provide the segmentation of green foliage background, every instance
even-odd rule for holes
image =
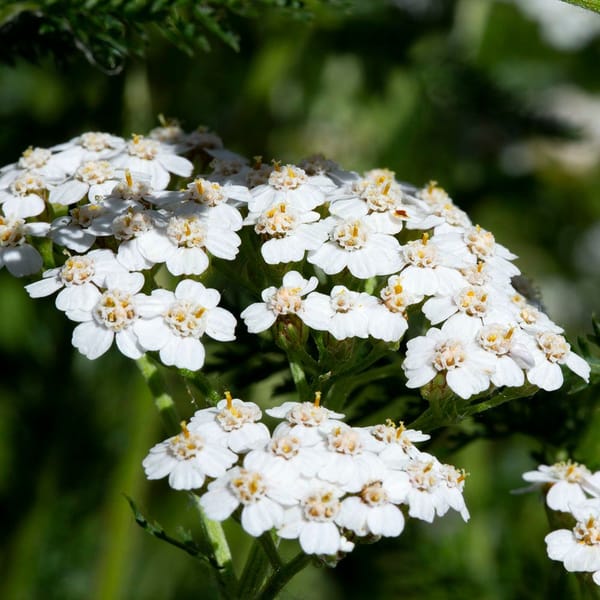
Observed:
[[[600,121],[599,35],[574,48],[558,48],[547,40],[539,24],[513,2],[469,0],[358,1],[349,2],[154,2],[155,14],[127,13],[122,6],[150,6],[142,2],[8,2],[0,11],[3,20],[0,77],[0,164],[12,163],[28,145],[52,146],[86,130],[105,130],[124,135],[154,127],[158,113],[180,119],[186,129],[204,124],[220,133],[228,147],[245,154],[294,161],[319,150],[352,170],[389,166],[402,179],[419,185],[436,178],[472,217],[521,257],[517,264],[533,281],[552,317],[566,327],[572,339],[589,331],[600,288],[600,133],[591,124]],[[32,302],[15,279],[0,270],[0,349],[4,375],[0,381],[0,503],[1,507],[0,598],[21,600],[213,598],[216,591],[201,564],[146,535],[135,524],[123,493],[135,498],[145,514],[157,518],[172,534],[181,522],[194,533],[194,512],[183,496],[170,492],[164,482],[145,482],[140,464],[150,446],[165,437],[148,393],[131,362],[112,352],[92,363],[71,350],[71,324],[54,309],[53,299]],[[484,418],[439,432],[431,451],[470,472],[465,495],[473,518],[467,525],[450,515],[430,526],[412,522],[399,539],[359,548],[334,570],[311,569],[298,576],[282,598],[356,598],[572,598],[577,592],[575,579],[546,558],[543,536],[549,531],[541,499],[508,493],[521,486],[520,473],[566,452],[600,470],[600,413],[597,386],[577,394],[545,394],[501,408]],[[64,27],[64,13],[82,6],[78,26],[108,36],[105,40],[81,37],[96,54],[92,65]],[[103,31],[95,27],[108,8],[125,20]],[[179,409],[187,417],[195,410],[193,398],[180,389]],[[46,7],[44,31],[22,9]],[[179,20],[169,21],[163,12],[176,7]],[[465,443],[475,433],[483,433],[487,439]],[[205,6],[204,22],[192,7]],[[210,53],[196,50],[209,42]]]

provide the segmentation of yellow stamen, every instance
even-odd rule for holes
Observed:
[[[422,244],[425,245],[428,243],[429,239],[429,234],[425,232],[422,236]]]
[[[198,193],[201,197],[204,193],[204,190],[202,182],[199,180],[195,180],[195,186]]]
[[[230,391],[225,391],[225,396],[227,403],[227,410],[235,417],[239,417],[241,413],[238,409],[233,406],[233,399],[231,394]]]
[[[133,185],[133,181],[131,173],[129,169],[126,169],[125,173],[125,177],[127,185],[131,188]]]
[[[397,427],[396,430],[396,438],[399,439],[404,431],[405,431],[405,427],[403,422],[401,421]]]
[[[321,393],[320,391],[316,391],[315,393],[314,404],[315,407],[319,407],[320,405],[321,397]]]
[[[184,420],[180,422],[180,426],[185,437],[188,438],[190,437],[190,433],[186,423],[185,420]]]

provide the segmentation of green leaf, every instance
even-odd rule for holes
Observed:
[[[563,2],[571,4],[592,11],[600,13],[600,0],[563,0]]]
[[[130,506],[137,524],[141,526],[147,533],[184,551],[191,556],[209,564],[213,567],[219,568],[218,564],[208,556],[204,552],[200,547],[192,538],[190,534],[186,533],[183,539],[177,539],[168,535],[160,524],[156,522],[151,523],[140,511],[133,499],[125,495],[125,497]]]

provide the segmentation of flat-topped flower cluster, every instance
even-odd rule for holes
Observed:
[[[565,569],[570,572],[584,572],[591,573],[593,582],[600,587],[600,471],[591,472],[585,465],[569,461],[565,461],[550,465],[540,465],[537,470],[524,473],[523,478],[545,492],[545,502],[551,510],[571,515],[572,527],[556,530],[548,534],[545,539],[549,558],[563,562]]]
[[[389,343],[393,352],[408,329],[411,314],[423,313],[430,327],[408,341],[403,367],[408,388],[419,388],[441,375],[452,392],[465,399],[493,388],[522,386],[526,382],[550,391],[563,385],[563,366],[587,380],[590,366],[570,349],[560,327],[512,286],[513,278],[519,274],[512,255],[491,233],[473,222],[435,182],[419,188],[399,182],[391,170],[377,169],[359,175],[317,155],[297,165],[251,161],[224,148],[218,136],[205,130],[186,133],[173,124],[127,139],[92,131],[52,148],[28,148],[16,163],[0,168],[0,264],[17,276],[34,276],[46,266],[41,278],[25,287],[33,298],[57,293],[55,306],[77,324],[72,344],[91,360],[105,353],[113,342],[128,357],[137,358],[147,351],[158,352],[163,364],[197,371],[205,361],[204,334],[220,342],[234,340],[238,313],[251,333],[260,333],[282,320],[299,322],[311,332],[325,332],[335,340],[354,338]],[[220,307],[220,292],[199,283],[208,273],[242,256],[254,283],[265,281],[261,300],[239,308],[237,315]],[[160,270],[169,274],[173,289],[164,289],[155,282]],[[174,175],[179,178],[176,189],[168,189]],[[186,156],[197,161],[200,173]]]
[[[236,399],[228,391],[216,407],[196,411],[189,423],[181,423],[182,432],[154,446],[143,463],[148,479],[167,478],[171,487],[180,490],[196,490],[206,516],[219,522],[237,514],[245,531],[255,537],[274,529],[281,538],[298,539],[304,553],[331,556],[342,555],[352,550],[356,541],[398,536],[404,529],[405,515],[430,522],[452,509],[458,511],[466,522],[469,516],[462,494],[466,473],[439,461],[432,455],[418,450],[413,443],[428,440],[430,436],[391,422],[365,428],[351,427],[342,420],[344,416],[320,405],[318,392],[314,402],[286,402],[265,412],[280,421],[272,433],[261,421],[262,412],[256,404]]]

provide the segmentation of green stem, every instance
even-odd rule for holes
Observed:
[[[274,572],[263,588],[256,597],[256,600],[273,600],[285,586],[296,574],[307,566],[311,560],[311,556],[301,552],[294,558],[279,569]]]
[[[223,598],[234,600],[237,598],[238,582],[234,571],[232,557],[226,537],[220,522],[214,521],[207,518],[199,501],[201,498],[194,494],[190,495],[197,509],[203,538],[209,547],[211,555],[211,561],[216,567],[214,572]]]
[[[181,420],[172,397],[167,391],[166,383],[157,366],[147,355],[143,355],[141,358],[137,359],[136,363],[150,390],[154,399],[154,402],[166,426],[168,433],[175,434],[180,431],[180,424]]]
[[[592,572],[578,572],[576,574],[579,586],[579,596],[581,600],[600,600],[600,588],[595,583],[592,578]]]
[[[280,569],[283,565],[273,538],[272,534],[268,532],[263,533],[258,539],[262,546],[264,551],[270,562],[274,570]]]
[[[264,581],[269,569],[270,563],[258,538],[253,541],[243,572],[240,578],[238,593],[238,598],[250,598],[254,597]]]
[[[307,401],[311,400],[310,395],[310,389],[306,377],[303,366],[300,362],[293,359],[292,356],[288,356],[289,364],[290,369],[295,386],[301,401]]]
[[[347,397],[357,388],[377,380],[395,376],[401,371],[397,364],[390,364],[370,370],[352,377],[338,377],[334,376],[330,379],[332,391],[328,401],[328,407],[334,409],[343,409]]]

